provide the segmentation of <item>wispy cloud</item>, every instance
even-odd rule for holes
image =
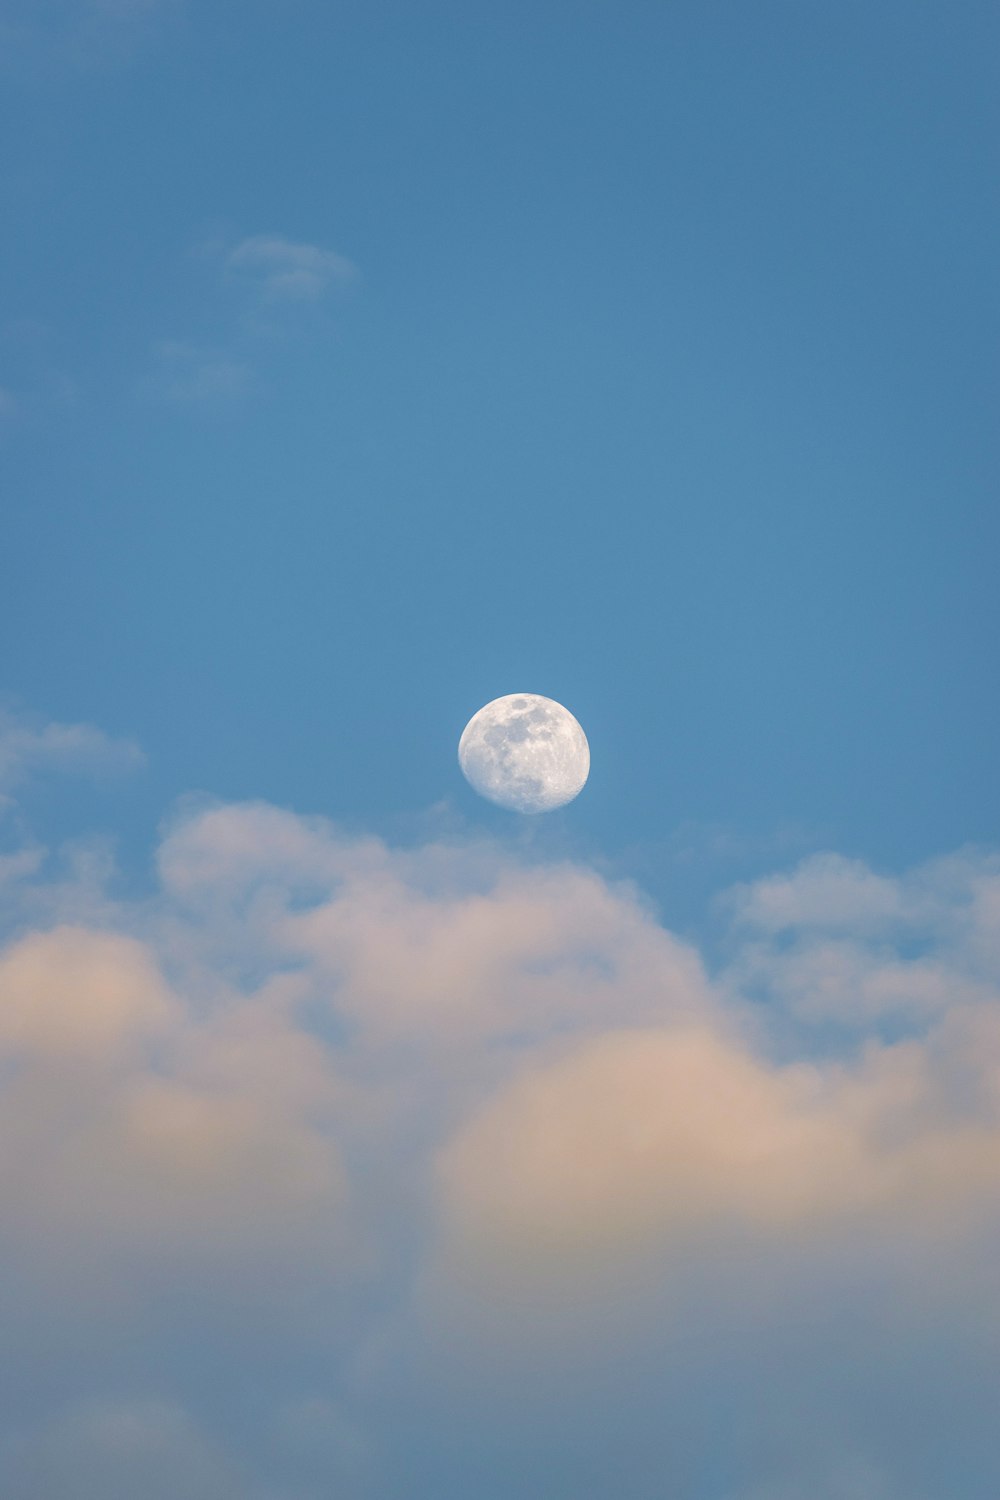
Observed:
[[[174,1403],[157,1399],[105,1399],[72,1403],[49,1421],[25,1432],[12,1443],[8,1467],[10,1494],[29,1497],[81,1495],[109,1500],[172,1500],[181,1495],[187,1500],[239,1500],[248,1493],[247,1479],[230,1456],[204,1437],[188,1413]]]
[[[226,257],[226,266],[257,293],[270,301],[316,301],[332,288],[347,286],[358,276],[357,269],[352,262],[338,252],[310,243],[295,242],[278,235],[256,235],[243,240],[230,249]]]
[[[5,0],[0,12],[0,70],[10,73],[16,68],[19,78],[37,82],[70,70],[112,67],[129,62],[155,35],[157,25],[184,6],[185,0],[50,0],[44,5],[35,0]]]
[[[29,428],[45,417],[70,411],[79,404],[80,394],[77,382],[65,367],[63,355],[51,328],[32,318],[20,318],[0,327],[0,363],[4,377],[0,385],[0,431]]]
[[[160,339],[152,348],[152,367],[140,382],[140,391],[147,396],[184,405],[214,408],[236,405],[254,389],[257,373],[271,341],[304,335],[301,308],[315,309],[333,289],[343,289],[359,275],[354,265],[340,253],[314,244],[292,241],[280,235],[257,235],[234,241],[215,237],[199,248],[198,261],[211,265],[219,281],[237,289],[237,308],[229,307],[221,335],[210,342],[197,338]]]
[[[248,361],[224,349],[212,348],[181,340],[162,340],[153,349],[154,367],[143,383],[143,390],[152,397],[172,402],[208,407],[224,407],[240,401],[253,387],[253,371]]]
[[[7,791],[33,773],[47,771],[89,774],[127,770],[143,763],[144,755],[134,740],[111,737],[90,724],[40,723],[26,716],[0,710],[0,792]]]

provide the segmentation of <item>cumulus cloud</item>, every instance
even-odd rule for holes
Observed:
[[[905,1236],[933,1231],[938,1217],[990,1226],[995,1219],[1000,1178],[1000,1096],[997,1092],[1000,1021],[966,1016],[926,1044],[873,1049],[853,1068],[825,1067],[815,1062],[775,1066],[714,1029],[667,1028],[610,1033],[543,1067],[530,1066],[450,1141],[440,1158],[444,1205],[466,1255],[487,1268],[495,1289],[499,1277],[563,1279],[580,1257],[606,1265],[617,1253],[631,1266],[640,1252],[660,1275],[673,1250],[701,1242],[707,1252],[719,1237],[786,1239],[891,1223]],[[978,1092],[978,1107],[948,1093],[952,1068]]]
[[[0,1192],[6,1274],[29,1302],[34,1296],[64,1305],[78,1297],[111,1308],[161,1295],[179,1273],[217,1299],[231,1286],[286,1280],[293,1295],[308,1282],[331,1286],[350,1257],[346,1177],[338,1144],[326,1126],[336,1107],[335,1069],[320,1048],[288,1020],[280,984],[233,1007],[220,992],[203,1010],[171,989],[146,945],[121,934],[62,927],[11,943],[0,961]]]
[[[918,1400],[951,1400],[923,1356],[948,1329],[950,1375],[1000,1358],[995,1236],[1000,1217],[1000,1008],[997,1004],[998,863],[971,851],[898,877],[826,857],[733,893],[729,962],[719,973],[663,926],[640,894],[575,863],[527,862],[486,840],[395,848],[262,803],[183,809],[163,834],[154,894],[81,908],[64,882],[37,918],[48,875],[39,862],[9,874],[25,898],[0,955],[0,1328],[11,1355],[37,1371],[39,1319],[47,1352],[72,1367],[76,1340],[99,1352],[97,1373],[78,1370],[61,1406],[24,1415],[7,1436],[9,1474],[49,1474],[39,1454],[77,1452],[114,1494],[106,1439],[121,1419],[143,1454],[168,1442],[225,1494],[232,1406],[268,1412],[241,1449],[242,1483],[283,1495],[447,1492],[644,1496],[651,1471],[681,1500],[717,1500],[728,1489],[699,1482],[697,1453],[711,1449],[713,1400],[743,1412],[753,1436],[730,1430],[725,1471],[731,1495],[821,1494],[918,1494],[919,1453],[899,1441],[892,1423],[853,1461],[842,1435],[858,1403],[887,1402],[899,1349]],[[149,1405],[117,1410],[110,1395],[132,1371],[127,1329],[141,1329]],[[540,1420],[564,1478],[530,1476]],[[866,1373],[832,1404],[822,1382],[846,1358]],[[795,1405],[796,1450],[775,1455],[774,1411]],[[203,1388],[195,1371],[207,1362],[229,1383],[225,1403]],[[473,1458],[502,1442],[505,1458],[485,1474]],[[447,1437],[455,1421],[479,1436],[467,1449]],[[987,1421],[972,1401],[955,1432]],[[846,1029],[831,1048],[830,1016]]]

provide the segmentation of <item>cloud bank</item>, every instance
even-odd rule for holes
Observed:
[[[730,892],[727,960],[714,968],[665,927],[639,893],[574,863],[531,863],[476,839],[395,848],[265,804],[204,806],[169,825],[157,852],[157,891],[125,902],[88,869],[86,900],[35,858],[16,871],[0,966],[0,1330],[18,1381],[0,1436],[0,1489],[15,1497],[76,1494],[310,1497],[322,1495],[673,1496],[681,1500],[772,1500],[807,1494],[838,1500],[952,1500],[956,1471],[984,1496],[999,1479],[990,1408],[1000,1350],[996,1240],[1000,1211],[1000,859],[968,850],[894,878],[829,854]]]

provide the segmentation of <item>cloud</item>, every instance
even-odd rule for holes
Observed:
[[[113,67],[128,63],[156,34],[159,23],[182,8],[184,0],[48,0],[43,6],[36,0],[5,0],[0,18],[0,69],[17,71],[19,80],[44,81],[66,70]]]
[[[4,371],[4,382],[0,389],[0,436],[31,430],[47,418],[67,414],[79,406],[81,393],[77,381],[66,367],[65,353],[52,329],[32,317],[18,317],[0,327],[0,363]],[[0,74],[5,60],[10,61],[9,51],[5,59],[0,55]]]
[[[0,962],[0,1189],[5,1274],[22,1310],[44,1307],[67,1318],[89,1307],[109,1326],[137,1306],[152,1309],[178,1293],[187,1307],[239,1308],[247,1297],[268,1295],[291,1321],[317,1296],[329,1303],[340,1280],[359,1265],[342,1151],[329,1126],[339,1109],[336,1070],[329,1056],[288,1016],[288,995],[279,981],[236,1004],[217,980],[210,995],[183,994],[169,985],[148,946],[122,934],[62,927],[30,934],[9,946]]]
[[[738,918],[744,922],[767,931],[778,932],[795,927],[813,927],[823,930],[847,929],[853,931],[885,926],[901,914],[900,897],[896,883],[874,873],[861,862],[830,854],[822,854],[807,859],[791,874],[772,876],[738,889],[734,896]]]
[[[726,1497],[726,1500],[802,1500],[803,1495],[808,1494],[811,1500],[919,1500],[924,1491],[908,1490],[905,1496],[886,1473],[863,1458],[842,1455],[830,1464],[827,1472],[820,1474],[813,1471],[761,1486],[737,1496]]]
[[[143,763],[144,757],[134,740],[110,737],[93,726],[85,724],[40,723],[26,716],[0,710],[0,792],[8,790],[33,774],[50,771],[81,774],[98,774],[132,769]]]
[[[316,302],[332,287],[343,287],[355,279],[358,273],[354,264],[338,252],[308,243],[292,241],[282,236],[261,234],[245,238],[229,250],[225,260],[228,269],[239,276],[262,297],[270,301]]]
[[[9,1445],[8,1494],[15,1500],[45,1500],[71,1495],[77,1500],[164,1500],[183,1495],[186,1500],[243,1500],[247,1494],[246,1481],[234,1462],[200,1432],[188,1413],[174,1404],[156,1400],[100,1401],[78,1402],[41,1427],[21,1436]]]
[[[1000,863],[995,856],[971,850],[918,867],[901,878],[877,875],[860,863],[828,855],[809,858],[792,871],[736,888],[727,901],[737,920],[738,943],[729,978],[733,990],[755,996],[808,1023],[835,1023],[848,1028],[871,1027],[887,1020],[910,1025],[963,1004],[991,1004],[1000,1000],[997,979],[1000,972]]]
[[[611,1032],[547,1065],[530,1065],[445,1147],[440,1164],[445,1215],[466,1259],[485,1269],[495,1289],[499,1280],[565,1283],[579,1258],[600,1267],[650,1258],[659,1275],[675,1248],[686,1253],[694,1243],[709,1254],[720,1237],[778,1240],[892,1225],[901,1236],[933,1233],[937,1219],[991,1226],[999,1206],[995,1186],[1000,1180],[1000,1124],[993,1082],[1000,1059],[1000,1019],[964,1016],[925,1044],[870,1049],[853,1068],[800,1062],[778,1067],[714,1028],[667,1028]],[[949,1097],[948,1075],[952,1068],[971,1084],[980,1107]]]
[[[156,399],[193,407],[221,409],[239,404],[254,388],[262,344],[304,327],[294,317],[296,307],[314,310],[332,288],[342,289],[357,278],[357,269],[347,258],[332,250],[272,234],[250,236],[234,243],[216,235],[199,248],[199,257],[207,259],[221,276],[241,290],[241,309],[221,338],[208,343],[200,339],[168,338],[157,341],[152,348],[152,367],[139,383],[139,391]]]
[[[718,972],[662,925],[640,893],[572,862],[527,861],[487,839],[396,847],[261,803],[182,807],[157,850],[158,889],[126,901],[101,896],[89,871],[84,902],[36,861],[8,873],[14,904],[0,962],[0,1337],[36,1400],[12,1420],[0,1465],[4,1494],[58,1494],[67,1453],[113,1496],[164,1451],[186,1492],[280,1496],[449,1493],[643,1496],[650,1472],[679,1500],[815,1495],[950,1498],[922,1477],[962,1447],[980,1493],[996,1487],[982,1365],[1000,1363],[995,1237],[1000,1219],[1000,907],[996,858],[970,850],[895,877],[827,856],[734,892],[727,966]],[[899,1390],[940,1419],[901,1422]],[[54,1360],[67,1372],[56,1401],[39,1364]],[[153,1404],[109,1396],[120,1389],[153,1391]],[[831,1014],[845,1030],[830,1046]]]
[[[195,406],[224,407],[240,401],[251,389],[253,382],[252,367],[247,361],[223,349],[216,349],[181,340],[162,340],[154,346],[155,369],[144,382],[144,389],[153,396],[168,401]]]

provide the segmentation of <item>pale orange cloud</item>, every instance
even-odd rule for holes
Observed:
[[[966,1014],[930,1040],[869,1049],[855,1064],[773,1064],[721,1029],[676,1027],[612,1032],[571,1050],[555,1062],[527,1066],[463,1127],[440,1153],[439,1175],[449,1254],[495,1286],[497,1279],[559,1280],[581,1263],[605,1272],[619,1257],[624,1274],[632,1274],[637,1257],[668,1265],[673,1251],[735,1235],[796,1242],[876,1223],[920,1235],[942,1218],[967,1230],[1000,1211],[1000,1022]],[[949,1098],[948,1079],[961,1067],[979,1093]]]
[[[101,859],[50,882],[36,858],[8,871],[14,933],[0,952],[0,1238],[8,1308],[26,1309],[31,1331],[47,1318],[55,1344],[86,1313],[93,1340],[110,1320],[170,1334],[171,1307],[183,1306],[201,1341],[259,1338],[343,1362],[360,1389],[386,1391],[414,1359],[474,1382],[497,1359],[521,1379],[543,1367],[571,1371],[581,1350],[594,1362],[614,1334],[619,1350],[656,1339],[666,1366],[677,1361],[662,1308],[671,1295],[678,1318],[695,1283],[711,1329],[754,1318],[764,1338],[781,1320],[785,1277],[806,1309],[841,1295],[832,1266],[890,1266],[895,1329],[932,1317],[964,1330],[975,1307],[976,1338],[1000,1355],[994,1241],[1000,1214],[1000,1050],[997,871],[988,858],[967,854],[891,880],[840,861],[816,861],[737,894],[725,966],[714,975],[693,946],[670,933],[636,891],[575,863],[527,863],[491,843],[434,842],[399,850],[266,805],[189,808],[163,837],[158,892],[124,903],[101,892]],[[339,1462],[368,1471],[347,1403]],[[303,1397],[303,1412],[343,1411],[323,1393]],[[306,1417],[288,1428],[314,1443]]]
[[[182,1268],[227,1274],[234,1260],[264,1266],[348,1260],[349,1194],[339,1147],[328,1125],[338,1092],[330,1056],[291,1020],[280,984],[207,1009],[170,988],[150,948],[131,936],[65,926],[19,939],[0,958],[0,1192],[6,1241],[25,1276],[48,1275],[64,1286],[112,1288],[116,1278],[134,1287],[153,1287]]]

